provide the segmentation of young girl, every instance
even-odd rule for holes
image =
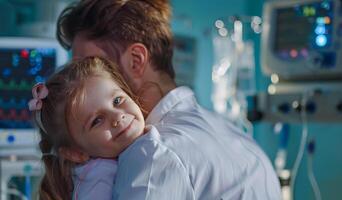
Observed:
[[[40,130],[41,137],[40,146],[46,171],[39,190],[40,199],[48,200],[87,199],[111,199],[116,167],[115,158],[127,147],[146,131],[143,115],[130,90],[118,71],[117,66],[104,59],[91,57],[68,64],[55,74],[44,84],[40,83],[32,88],[33,98],[28,104],[33,114],[35,121]]]

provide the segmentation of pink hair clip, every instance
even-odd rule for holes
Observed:
[[[37,83],[37,84],[33,86],[32,91],[33,99],[30,100],[28,104],[30,112],[31,111],[36,111],[41,109],[42,107],[42,99],[44,99],[46,98],[48,94],[48,90],[44,83]]]
[[[43,83],[38,83],[32,87],[32,93],[33,99],[30,100],[28,104],[30,112],[31,111],[35,111],[34,116],[36,120],[38,126],[46,133],[47,133],[42,123],[41,117],[41,113],[42,105],[43,104],[42,99],[45,99],[48,95],[48,90],[45,84]]]

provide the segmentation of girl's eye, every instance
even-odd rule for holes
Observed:
[[[91,126],[91,128],[102,122],[102,118],[97,117],[92,121]]]
[[[114,98],[113,102],[114,106],[120,105],[122,101],[122,98],[121,97],[118,97]]]

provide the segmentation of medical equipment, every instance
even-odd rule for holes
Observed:
[[[43,167],[38,157],[35,159],[10,161],[12,160],[1,160],[0,168],[1,178],[1,194],[0,199],[5,200],[14,199],[10,197],[17,197],[17,198],[30,200],[34,195],[36,188],[33,186],[38,184],[38,180],[40,180],[40,176],[42,175]],[[18,185],[18,180],[24,180],[22,185]],[[22,187],[23,191],[18,188]]]
[[[274,125],[274,130],[275,134],[279,135],[279,145],[276,155],[274,163],[275,168],[277,175],[278,175],[281,187],[282,195],[282,200],[290,200],[292,195],[291,194],[290,182],[291,174],[290,170],[286,168],[287,160],[287,150],[289,134],[289,124],[279,122]]]
[[[292,1],[274,1],[265,3],[263,13],[263,23],[261,47],[261,61],[263,72],[270,77],[272,83],[268,87],[266,92],[257,94],[254,100],[254,105],[249,113],[249,119],[266,121],[276,123],[301,123],[302,127],[300,144],[294,164],[291,169],[282,170],[285,155],[282,155],[282,150],[279,151],[275,162],[280,179],[286,180],[282,189],[286,194],[283,199],[294,199],[297,173],[303,159],[309,136],[308,122],[342,122],[342,51],[341,47],[342,25],[342,0],[294,0]],[[312,168],[312,151],[308,151],[308,176],[316,199],[321,199],[318,184],[315,179]]]
[[[266,3],[264,7],[263,16],[262,44],[262,54],[261,59],[263,72],[269,75],[276,74],[280,80],[325,80],[330,79],[341,80],[342,76],[342,16],[341,0],[294,0],[292,1],[275,1]]]
[[[255,109],[250,114],[250,119],[257,120],[262,119],[266,121],[279,122],[301,122],[300,111],[304,108],[307,112],[307,121],[334,122],[342,122],[342,50],[341,46],[342,24],[342,6],[340,0],[295,0],[293,1],[279,1],[267,2],[264,7],[263,16],[263,27],[261,47],[261,59],[263,72],[270,76],[272,83],[268,87],[267,93],[259,93],[255,99]],[[308,100],[307,105],[303,106],[300,102],[301,98],[304,93],[312,93]]]
[[[307,113],[307,120],[313,122],[342,122],[342,82],[334,82],[324,83],[320,82],[312,83],[302,83],[300,84],[296,83],[270,84],[267,92],[258,93],[255,104],[256,110],[261,113],[260,119],[265,121],[274,122],[274,123],[279,122],[296,123],[301,122],[301,112],[304,108]],[[310,93],[307,104],[305,106],[301,104],[301,99],[304,92]]]
[[[44,82],[47,76],[51,75],[55,71],[56,67],[62,65],[67,61],[68,55],[58,44],[55,40],[35,38],[1,37],[0,40],[0,131],[0,154],[1,186],[1,193],[0,200],[8,199],[8,194],[11,190],[6,183],[14,177],[24,177],[25,181],[24,186],[26,192],[22,192],[26,199],[30,199],[31,188],[30,181],[31,177],[38,177],[42,172],[39,162],[40,158],[40,152],[38,149],[39,135],[34,128],[28,108],[27,103],[32,98],[31,89],[36,82]]]
[[[47,39],[21,38],[0,38],[0,91],[1,95],[0,100],[0,156],[19,155],[23,155],[32,153],[32,151],[22,150],[36,145],[36,134],[33,128],[27,105],[28,100],[32,98],[31,89],[35,83],[44,81],[46,77],[53,73],[56,67],[67,61],[67,55],[65,51],[61,49],[55,41]]]
[[[307,161],[308,175],[310,182],[311,185],[313,189],[315,195],[315,199],[320,200],[321,200],[321,193],[317,182],[313,172],[313,156],[315,149],[315,141],[314,139],[310,139],[307,146],[308,157]]]
[[[257,27],[260,27],[261,19],[256,16],[234,16],[229,19],[233,26],[232,30],[225,26],[224,21],[218,19],[215,23],[216,30],[213,37],[214,58],[214,62],[212,70],[212,75],[213,87],[212,98],[214,109],[217,112],[224,115],[229,118],[239,126],[246,132],[252,135],[253,131],[253,126],[247,119],[247,96],[254,95],[256,90],[255,85],[255,67],[254,46],[252,41],[247,40],[243,40],[244,30],[247,27],[242,24],[246,23],[250,24],[254,32],[255,33],[259,33]]]

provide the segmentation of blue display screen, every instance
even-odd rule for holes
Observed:
[[[44,82],[46,78],[54,72],[56,65],[56,50],[53,48],[44,48],[26,49],[15,48],[17,49],[9,48],[0,48],[0,123],[0,129],[14,129],[31,128],[33,127],[31,118],[27,103],[32,97],[31,89],[34,84],[38,82]]]
[[[327,48],[332,44],[333,26],[333,2],[329,1],[322,1],[308,4],[293,6],[289,8],[280,8],[275,11],[276,21],[275,23],[276,29],[274,44],[274,50],[277,55],[283,58],[291,58],[289,59],[303,58],[307,57],[311,49],[315,49],[318,50]]]

